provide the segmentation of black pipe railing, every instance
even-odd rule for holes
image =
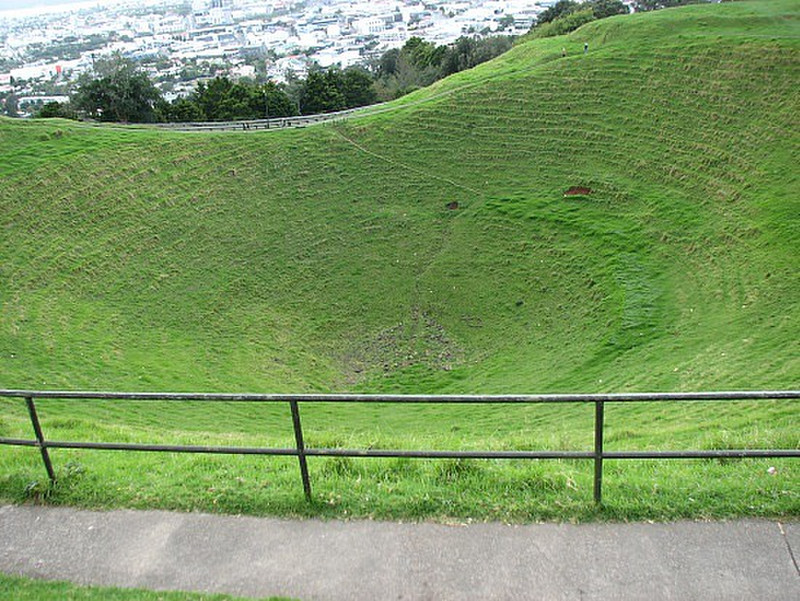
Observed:
[[[370,457],[397,457],[439,459],[591,459],[594,463],[594,500],[599,505],[602,501],[603,462],[607,459],[687,459],[710,458],[777,458],[800,457],[800,449],[755,449],[632,451],[605,451],[603,447],[604,435],[604,403],[671,402],[700,401],[714,402],[784,400],[800,400],[800,390],[710,392],[589,394],[494,395],[396,395],[318,394],[259,394],[82,392],[72,391],[0,390],[0,397],[21,398],[25,400],[36,439],[0,438],[0,445],[9,445],[38,447],[49,478],[53,483],[57,480],[48,449],[83,449],[257,455],[297,456],[305,495],[310,502],[312,493],[307,461],[309,456]],[[595,404],[594,447],[592,451],[478,451],[309,448],[305,446],[299,407],[302,402],[310,403],[500,404],[575,403]],[[289,403],[295,439],[295,448],[234,447],[69,441],[49,441],[44,436],[35,406],[36,399],[201,402]]]
[[[227,121],[181,122],[159,123],[150,124],[150,126],[173,131],[241,131],[274,130],[302,127],[310,125],[340,121],[356,114],[376,114],[392,109],[384,103],[377,104],[331,112],[260,119],[251,119]]]

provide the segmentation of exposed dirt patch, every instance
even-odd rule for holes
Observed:
[[[590,188],[582,186],[573,186],[564,192],[564,196],[588,195],[592,193],[592,191]]]
[[[349,383],[353,383],[378,373],[388,374],[415,365],[422,365],[433,369],[449,371],[459,361],[462,351],[447,335],[444,328],[428,313],[415,308],[408,320],[388,327],[367,340],[358,341],[345,356],[346,369]]]

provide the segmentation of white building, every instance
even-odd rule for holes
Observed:
[[[374,35],[379,34],[386,29],[386,22],[384,18],[374,16],[355,20],[353,26],[356,32],[361,35]]]

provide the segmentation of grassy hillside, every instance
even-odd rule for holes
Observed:
[[[0,241],[0,370],[3,387],[142,390],[475,392],[523,392],[797,388],[800,372],[797,250],[800,246],[797,115],[798,50],[800,43],[797,2],[774,1],[691,7],[609,19],[587,25],[569,36],[523,43],[498,59],[397,101],[396,109],[334,125],[285,132],[189,134],[88,126],[61,121],[0,121],[0,211],[4,231]],[[308,409],[309,443],[497,447],[590,445],[589,412],[579,407],[522,409],[512,415],[488,408],[345,408]],[[44,426],[57,437],[193,439],[290,440],[284,411],[185,409],[71,405],[43,403]],[[778,403],[757,409],[745,404],[702,412],[699,407],[649,407],[612,411],[608,419],[625,447],[750,445],[797,445],[797,411]],[[753,502],[742,478],[751,464],[713,468],[742,494],[719,511],[797,511],[797,493]],[[39,468],[32,452],[0,452],[0,490],[13,497]],[[471,477],[502,490],[516,490],[538,466],[478,468]],[[123,464],[163,460],[74,454],[93,475],[108,469],[104,482],[116,482]],[[319,461],[320,477],[336,491],[339,469],[396,473],[397,465]],[[22,435],[28,427],[19,404],[0,400],[0,435]],[[672,471],[691,467],[620,467],[620,500],[630,476],[672,478]],[[286,501],[249,500],[266,512],[294,507],[296,474],[286,472]],[[563,464],[539,476],[569,483],[588,476],[588,466]],[[476,503],[467,498],[462,507],[409,509],[408,513],[469,515]],[[99,487],[93,502],[146,502]],[[667,505],[692,514],[684,499],[691,477]],[[161,492],[150,504],[195,506]],[[555,513],[526,505],[509,513],[526,516]],[[426,466],[419,467],[423,492],[433,486]],[[190,466],[219,466],[212,459],[180,460]],[[787,485],[773,478],[755,486],[764,490]],[[590,495],[588,486],[573,495],[578,506]],[[420,503],[417,493],[406,489],[403,503]],[[564,196],[571,187],[586,187],[590,193]],[[573,488],[555,483],[555,498]],[[780,478],[798,478],[789,465]],[[446,498],[454,480],[442,478]]]

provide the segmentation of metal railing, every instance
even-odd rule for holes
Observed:
[[[339,121],[356,114],[373,114],[386,110],[385,103],[377,104],[331,112],[283,117],[276,117],[261,119],[249,119],[229,121],[183,122],[155,123],[150,125],[158,128],[176,131],[248,131],[281,129],[303,127],[319,123]]]
[[[372,115],[389,111],[400,108],[385,102],[325,113],[320,113],[282,117],[272,117],[261,119],[248,119],[224,121],[202,121],[157,123],[147,124],[147,126],[174,131],[243,131],[276,130],[302,127],[322,123],[333,123],[344,120],[355,115]]]
[[[0,437],[0,445],[10,445],[38,447],[50,481],[55,482],[56,476],[48,450],[54,448],[258,455],[297,456],[305,495],[310,502],[312,493],[306,457],[326,456],[347,457],[397,457],[439,459],[585,459],[594,461],[594,500],[599,505],[602,501],[603,462],[607,459],[663,459],[800,457],[800,449],[730,449],[708,450],[604,451],[604,408],[606,403],[675,402],[694,402],[800,400],[800,391],[754,391],[663,393],[585,394],[495,395],[368,395],[346,394],[225,394],[203,393],[144,393],[0,390],[0,397],[24,398],[36,438],[32,440]],[[299,408],[299,403],[389,403],[412,404],[499,404],[508,405],[554,403],[594,404],[594,448],[590,451],[488,451],[309,448],[305,446]],[[295,448],[280,448],[172,445],[105,442],[56,441],[44,438],[34,399],[139,401],[204,402],[289,403],[295,439]]]

